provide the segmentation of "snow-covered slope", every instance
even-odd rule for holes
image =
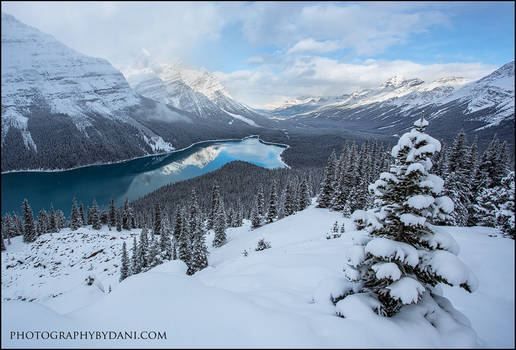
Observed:
[[[314,97],[296,101],[291,101],[284,106],[272,110],[267,114],[314,127],[329,127],[392,135],[400,133],[409,128],[413,121],[424,111],[428,118],[439,120],[439,123],[433,123],[432,130],[440,133],[444,140],[453,137],[462,127],[469,134],[475,134],[487,141],[496,133],[504,139],[514,144],[514,133],[510,131],[514,126],[514,62],[510,62],[485,77],[474,82],[460,77],[444,77],[431,82],[425,82],[418,78],[406,79],[396,75],[376,88],[357,91],[350,94],[328,98]]]
[[[132,238],[138,231],[108,232],[105,226],[100,232],[85,228],[71,233],[67,228],[56,234],[42,236],[32,245],[24,244],[17,237],[2,255],[2,319],[2,346],[46,346],[44,341],[10,339],[10,330],[95,330],[134,331],[153,330],[167,333],[167,340],[54,340],[51,346],[200,347],[470,347],[477,345],[492,347],[514,347],[514,241],[502,237],[497,230],[483,227],[465,228],[438,227],[454,236],[460,246],[460,257],[477,275],[481,287],[471,295],[460,288],[443,287],[443,293],[457,309],[468,317],[477,336],[443,324],[433,326],[423,316],[422,309],[415,308],[390,319],[371,317],[360,319],[345,319],[335,316],[335,307],[326,299],[333,283],[343,279],[344,253],[352,244],[350,231],[339,238],[328,240],[324,237],[336,220],[351,230],[351,223],[339,213],[311,207],[306,210],[252,231],[247,221],[242,228],[228,229],[228,242],[221,248],[211,248],[213,233],[208,234],[207,242],[210,250],[209,267],[189,277],[182,262],[169,262],[118,283],[118,267],[122,241],[132,248]],[[254,250],[260,237],[272,243],[272,248],[259,252]],[[96,283],[88,287],[83,280],[89,275],[95,275]],[[110,285],[113,291],[104,293]]]
[[[158,151],[168,151],[174,149],[173,145],[139,122],[139,114],[151,115],[155,114],[174,122],[190,122],[189,117],[144,98],[132,90],[122,74],[106,60],[83,55],[61,43],[51,36],[20,22],[12,16],[2,12],[2,68],[1,72],[2,100],[2,170],[25,168],[63,168],[97,162],[125,159]],[[60,157],[64,164],[56,165],[51,161]],[[93,152],[94,147],[103,147],[103,152]],[[63,152],[67,149],[72,155]]]

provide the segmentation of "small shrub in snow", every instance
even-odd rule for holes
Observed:
[[[257,248],[256,246],[255,251],[260,251],[271,248],[271,246],[270,242],[266,241],[262,238],[257,243]]]
[[[86,277],[85,281],[88,286],[94,285],[93,284],[95,280],[93,276],[92,275],[88,275],[90,276]]]
[[[245,258],[246,256],[247,258],[248,254],[247,250],[243,250],[242,254]]]

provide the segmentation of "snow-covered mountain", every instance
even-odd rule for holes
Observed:
[[[269,111],[269,115],[288,119],[315,127],[340,127],[368,132],[394,135],[410,127],[411,123],[424,111],[429,119],[438,119],[440,123],[432,123],[432,130],[442,132],[444,138],[455,135],[462,127],[467,132],[488,139],[495,133],[514,144],[514,61],[506,64],[492,73],[476,81],[471,81],[461,77],[444,77],[431,82],[425,82],[419,78],[406,79],[396,75],[376,88],[357,91],[350,94],[328,98],[317,97],[304,99]]]
[[[172,121],[191,122],[188,116],[142,97],[132,90],[122,74],[104,59],[85,56],[61,43],[51,36],[22,23],[10,15],[2,13],[2,71],[1,75],[2,99],[2,171],[24,168],[64,168],[86,164],[124,159],[156,152],[173,150],[174,146],[140,122],[137,117],[141,114],[157,114]]]
[[[149,98],[192,113],[200,118],[207,120],[224,120],[232,123],[233,118],[256,128],[267,122],[267,118],[257,113],[250,108],[234,100],[227,90],[215,75],[203,68],[195,69],[176,59],[168,63],[158,63],[147,54],[143,54],[135,64],[121,68],[130,85],[140,94]]]

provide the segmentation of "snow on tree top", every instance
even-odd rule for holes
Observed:
[[[422,117],[415,121],[413,125],[417,127],[425,127],[429,125],[428,121]]]
[[[420,156],[426,153],[432,155],[436,152],[440,152],[441,148],[441,143],[436,139],[427,134],[421,132],[415,129],[410,130],[412,131],[406,133],[402,135],[398,141],[397,145],[392,148],[391,154],[394,158],[398,158],[399,151],[406,147],[411,148],[410,152],[407,156],[407,161],[411,162],[415,161],[416,157]],[[427,143],[424,145],[416,148],[416,146],[423,143]]]

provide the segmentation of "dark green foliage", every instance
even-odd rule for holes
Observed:
[[[214,221],[214,228],[215,234],[213,242],[213,247],[220,247],[226,243],[226,223],[224,205],[222,200],[217,206],[217,210],[216,215]]]
[[[72,230],[76,230],[80,227],[82,226],[82,222],[79,210],[77,206],[77,203],[75,198],[74,197],[73,202],[70,217],[71,223],[70,221],[70,226]]]
[[[274,182],[272,185],[269,202],[269,203],[266,221],[271,224],[278,215],[277,202],[277,198],[276,185]]]
[[[127,243],[123,242],[122,251],[121,263],[120,276],[120,282],[127,278],[130,274],[129,266],[129,262],[127,254],[126,244]]]
[[[37,234],[34,222],[33,214],[27,199],[25,199],[23,203],[23,210],[24,224],[23,229],[24,227],[23,234],[24,234],[23,241],[26,242],[33,242],[37,239]]]

